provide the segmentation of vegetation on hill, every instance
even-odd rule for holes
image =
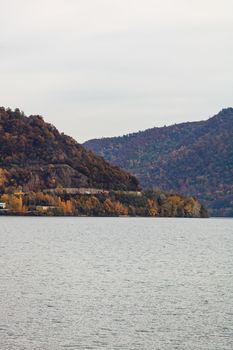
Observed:
[[[155,191],[140,192],[138,180],[128,172],[121,170],[118,166],[111,165],[102,158],[87,150],[73,139],[61,133],[53,126],[45,122],[41,116],[33,116],[27,117],[17,109],[13,111],[9,109],[0,108],[0,215],[40,215],[103,216],[143,216],[206,217],[206,212],[202,205],[193,197],[184,197],[177,194],[166,193]]]
[[[151,191],[143,193],[139,192],[114,191],[91,194],[74,194],[68,193],[60,188],[53,190],[40,192],[20,193],[7,193],[0,195],[0,201],[6,205],[5,209],[0,209],[0,215],[25,215],[48,216],[131,216],[154,217],[206,217],[207,213],[204,207],[193,197],[184,197],[177,194],[166,193],[159,191]]]
[[[111,165],[102,158],[85,149],[72,138],[61,133],[52,125],[44,122],[42,116],[33,116],[27,117],[17,109],[14,111],[2,107],[0,110],[0,193],[21,186],[24,191],[39,191],[47,188],[66,187],[91,187],[115,190],[139,190],[139,185],[138,180],[132,175],[116,166]]]
[[[165,191],[176,191],[185,195],[196,195],[210,210],[210,215],[227,216],[233,216],[233,108],[228,108],[222,110],[219,114],[206,121],[184,123],[160,128],[154,128],[120,137],[98,139],[87,141],[84,145],[87,149],[91,150],[102,156],[108,161],[119,166],[135,175],[140,181],[144,188],[159,188]]]

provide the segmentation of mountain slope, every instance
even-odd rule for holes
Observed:
[[[219,114],[206,121],[184,123],[160,128],[154,128],[120,137],[98,139],[87,141],[84,145],[87,149],[92,150],[114,164],[116,164],[129,171],[139,178],[144,188],[153,187],[158,187],[166,191],[174,190],[187,195],[194,194],[206,205],[210,207],[212,215],[233,215],[233,108],[228,108],[222,110]]]
[[[27,117],[17,109],[16,111],[7,110],[2,107],[0,110],[0,189],[2,192],[5,188],[22,186],[24,191],[36,191],[47,188],[54,188],[59,186],[66,187],[89,187],[119,190],[137,190],[139,187],[137,179],[133,176],[117,167],[108,163],[101,157],[94,154],[90,151],[86,150],[72,138],[60,133],[54,126],[44,122],[43,118],[39,116],[33,116]]]

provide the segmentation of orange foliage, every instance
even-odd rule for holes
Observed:
[[[149,212],[150,216],[154,217],[157,216],[158,212],[158,211],[155,200],[152,199],[148,199],[147,201],[149,209]]]

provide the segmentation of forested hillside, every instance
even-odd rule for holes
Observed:
[[[137,190],[139,186],[136,178],[118,167],[110,164],[100,157],[87,150],[70,137],[60,133],[54,126],[44,122],[43,118],[38,115],[27,117],[17,109],[14,111],[2,107],[0,110],[0,192],[3,193],[7,190],[13,189],[21,186],[24,191],[37,191],[48,188],[65,187],[90,187],[117,190]]]
[[[212,215],[227,216],[233,216],[233,108],[228,108],[223,110],[218,114],[206,121],[184,123],[160,128],[154,128],[120,137],[98,139],[87,141],[84,145],[87,149],[92,150],[112,163],[117,165],[133,173],[140,181],[144,188],[154,187],[167,191],[177,191],[186,195],[195,195],[209,208]]]

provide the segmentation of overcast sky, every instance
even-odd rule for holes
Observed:
[[[18,107],[27,114],[39,114],[44,116],[45,120],[54,124],[60,130],[74,137],[80,142],[92,138],[125,134],[155,126],[160,126],[184,121],[206,119],[224,107],[233,106],[233,0],[62,0],[0,0],[1,7],[0,18],[0,73],[1,105],[13,108]]]

